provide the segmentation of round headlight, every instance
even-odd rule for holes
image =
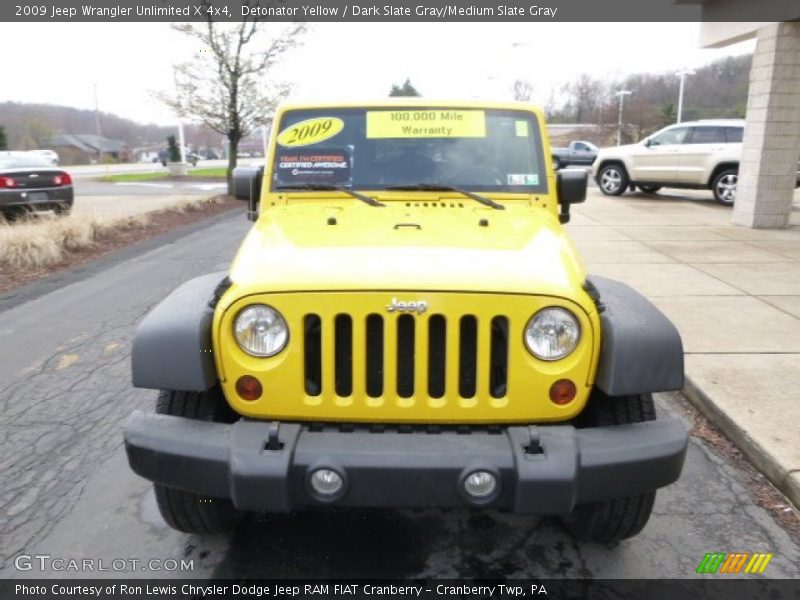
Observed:
[[[575,316],[567,310],[559,307],[548,307],[537,312],[529,321],[525,330],[525,343],[528,349],[533,355],[542,360],[551,361],[562,359],[574,351],[580,339],[580,326]]]
[[[258,357],[267,357],[275,355],[285,347],[288,340],[288,328],[285,321],[278,311],[266,305],[252,305],[243,309],[236,318],[234,325],[234,333],[239,346],[248,354]]]

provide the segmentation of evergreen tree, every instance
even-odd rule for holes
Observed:
[[[401,86],[393,85],[389,94],[390,97],[417,97],[421,96],[420,92],[411,84],[410,79],[407,78]]]

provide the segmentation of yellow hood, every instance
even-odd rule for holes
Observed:
[[[356,200],[319,200],[314,203],[290,203],[265,210],[245,239],[231,268],[236,297],[256,293],[286,291],[376,290],[418,290],[517,293],[579,298],[585,273],[575,251],[555,217],[543,208],[520,202],[506,202],[507,210],[494,210],[465,199],[430,202],[389,201],[384,208],[367,206]]]

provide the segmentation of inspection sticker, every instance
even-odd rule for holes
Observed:
[[[434,138],[467,137],[481,138],[486,137],[486,131],[485,112],[481,110],[463,110],[431,109],[430,110],[366,111],[366,138]]]
[[[507,185],[538,185],[539,179],[537,174],[507,174]]]
[[[515,123],[516,137],[529,137],[529,126],[527,121],[523,120],[516,120]]]

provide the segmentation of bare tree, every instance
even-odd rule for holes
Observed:
[[[574,107],[574,118],[576,123],[581,123],[588,122],[593,119],[595,110],[597,109],[598,101],[602,94],[602,81],[592,78],[586,74],[581,74],[578,78],[567,85],[567,91],[571,97],[571,101]]]
[[[237,161],[238,144],[259,126],[269,124],[275,107],[288,93],[288,85],[269,80],[268,73],[284,54],[298,44],[306,28],[304,23],[295,23],[276,30],[253,17],[245,17],[241,23],[231,24],[215,22],[209,17],[205,23],[184,23],[173,25],[174,29],[200,42],[202,48],[195,60],[175,66],[176,90],[172,93],[161,93],[157,96],[179,115],[200,120],[211,129],[225,136],[229,142],[228,179],[229,183]]]
[[[532,96],[533,86],[527,80],[515,80],[513,86],[513,94],[516,101],[528,102]]]

